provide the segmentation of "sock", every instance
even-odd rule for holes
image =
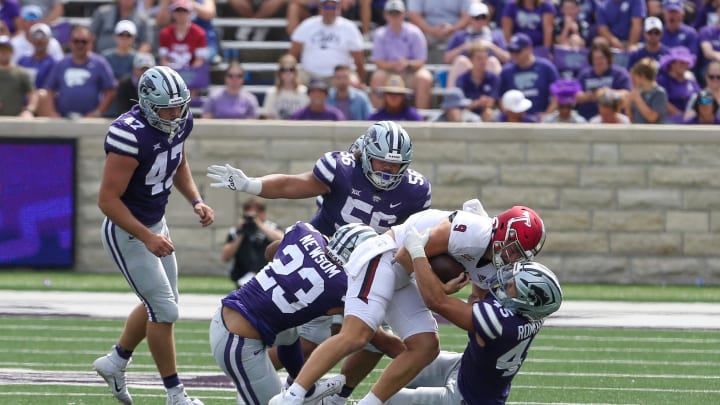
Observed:
[[[337,395],[344,398],[349,398],[352,393],[353,392],[355,387],[351,387],[347,385],[343,385],[342,389],[341,390]]]
[[[180,380],[177,374],[177,373],[174,374],[163,378],[163,383],[165,388],[168,389],[175,387],[179,385],[180,385]]]
[[[360,405],[382,405],[383,403],[380,399],[375,396],[372,392],[370,392],[357,404]]]
[[[289,387],[289,388],[287,392],[289,394],[296,397],[300,398],[304,398],[307,391],[306,389],[296,382]]]
[[[115,344],[115,351],[121,359],[129,360],[132,355],[133,351],[124,349],[119,344]]]
[[[277,352],[278,358],[288,373],[290,377],[295,378],[298,374],[304,363],[304,357],[301,346],[300,340],[296,339],[291,345],[277,345]]]

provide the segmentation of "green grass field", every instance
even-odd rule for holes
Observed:
[[[720,396],[720,331],[655,330],[545,327],[530,349],[529,356],[514,382],[510,403],[538,404],[716,404]],[[123,321],[80,318],[0,317],[0,404],[19,405],[90,404],[94,405],[117,404],[108,392],[104,383],[91,369],[92,360],[106,352],[117,337],[123,325]],[[200,397],[207,405],[236,403],[232,388],[198,388],[194,377],[220,374],[209,351],[207,321],[181,321],[176,326],[179,371],[192,395]],[[567,299],[658,301],[658,297],[675,302],[720,302],[720,289],[713,287],[594,286],[567,285],[565,289]],[[89,275],[17,272],[0,274],[1,289],[40,290],[128,291],[117,275]],[[165,397],[146,345],[137,348],[129,370],[130,388],[137,405],[163,403]],[[181,291],[222,295],[227,291],[230,282],[220,277],[181,277]],[[442,350],[463,351],[468,336],[454,327],[445,325],[441,329]],[[379,374],[379,368],[355,391],[353,398],[361,398]],[[52,282],[48,288],[42,282],[48,279]]]

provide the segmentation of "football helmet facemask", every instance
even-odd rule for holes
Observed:
[[[377,232],[369,226],[358,223],[351,223],[342,226],[337,229],[327,246],[326,256],[336,264],[344,267],[353,251],[364,241],[373,237],[378,236]]]
[[[412,146],[410,138],[406,131],[398,124],[392,121],[378,121],[369,127],[363,137],[362,152],[361,158],[363,171],[367,179],[377,188],[381,190],[392,190],[400,184],[407,168],[412,160]],[[400,168],[397,173],[392,173],[372,170],[372,159],[400,164]]]
[[[530,208],[523,206],[514,206],[510,209],[505,211],[494,218],[492,242],[493,256],[493,262],[498,269],[507,264],[522,260],[531,260],[542,250],[546,237],[544,223],[538,214]]]
[[[538,321],[557,311],[561,306],[563,295],[559,282],[555,274],[545,266],[539,263],[531,261],[523,261],[507,265],[499,269],[494,277],[489,280],[491,286],[490,291],[495,298],[506,308],[531,320]]]
[[[144,72],[138,82],[138,91],[139,105],[149,124],[161,131],[167,133],[172,137],[184,125],[189,113],[190,92],[183,78],[172,68],[165,66],[155,66]],[[180,117],[173,119],[163,119],[158,115],[159,109],[181,107]]]

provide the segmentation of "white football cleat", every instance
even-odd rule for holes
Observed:
[[[348,398],[342,397],[337,394],[335,394],[328,397],[324,398],[323,397],[321,404],[324,405],[346,405],[348,402]]]
[[[340,374],[329,378],[323,379],[315,383],[315,390],[312,395],[306,396],[303,402],[303,405],[321,405],[325,403],[323,400],[332,395],[339,393],[345,383],[346,379],[344,375]]]
[[[128,361],[124,364],[118,364],[113,352],[108,354],[95,360],[93,364],[94,370],[105,380],[109,387],[111,393],[122,403],[126,405],[132,405],[133,401],[131,396],[128,391],[127,387],[125,374],[126,368],[130,361]]]
[[[303,400],[301,398],[289,393],[288,391],[282,391],[282,392],[274,396],[269,400],[268,405],[303,405]]]
[[[183,383],[178,386],[168,389],[168,394],[167,398],[166,405],[204,405],[204,403],[198,399],[193,399],[189,397],[185,391]]]

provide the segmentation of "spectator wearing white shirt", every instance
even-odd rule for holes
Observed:
[[[43,13],[41,8],[35,5],[28,5],[21,8],[20,17],[17,24],[18,32],[11,40],[12,46],[14,50],[13,57],[13,63],[17,64],[18,61],[21,57],[34,54],[34,46],[30,40],[30,28],[35,24],[43,21]],[[64,57],[64,53],[61,44],[54,38],[50,38],[48,45],[48,52],[54,60],[58,61]]]

